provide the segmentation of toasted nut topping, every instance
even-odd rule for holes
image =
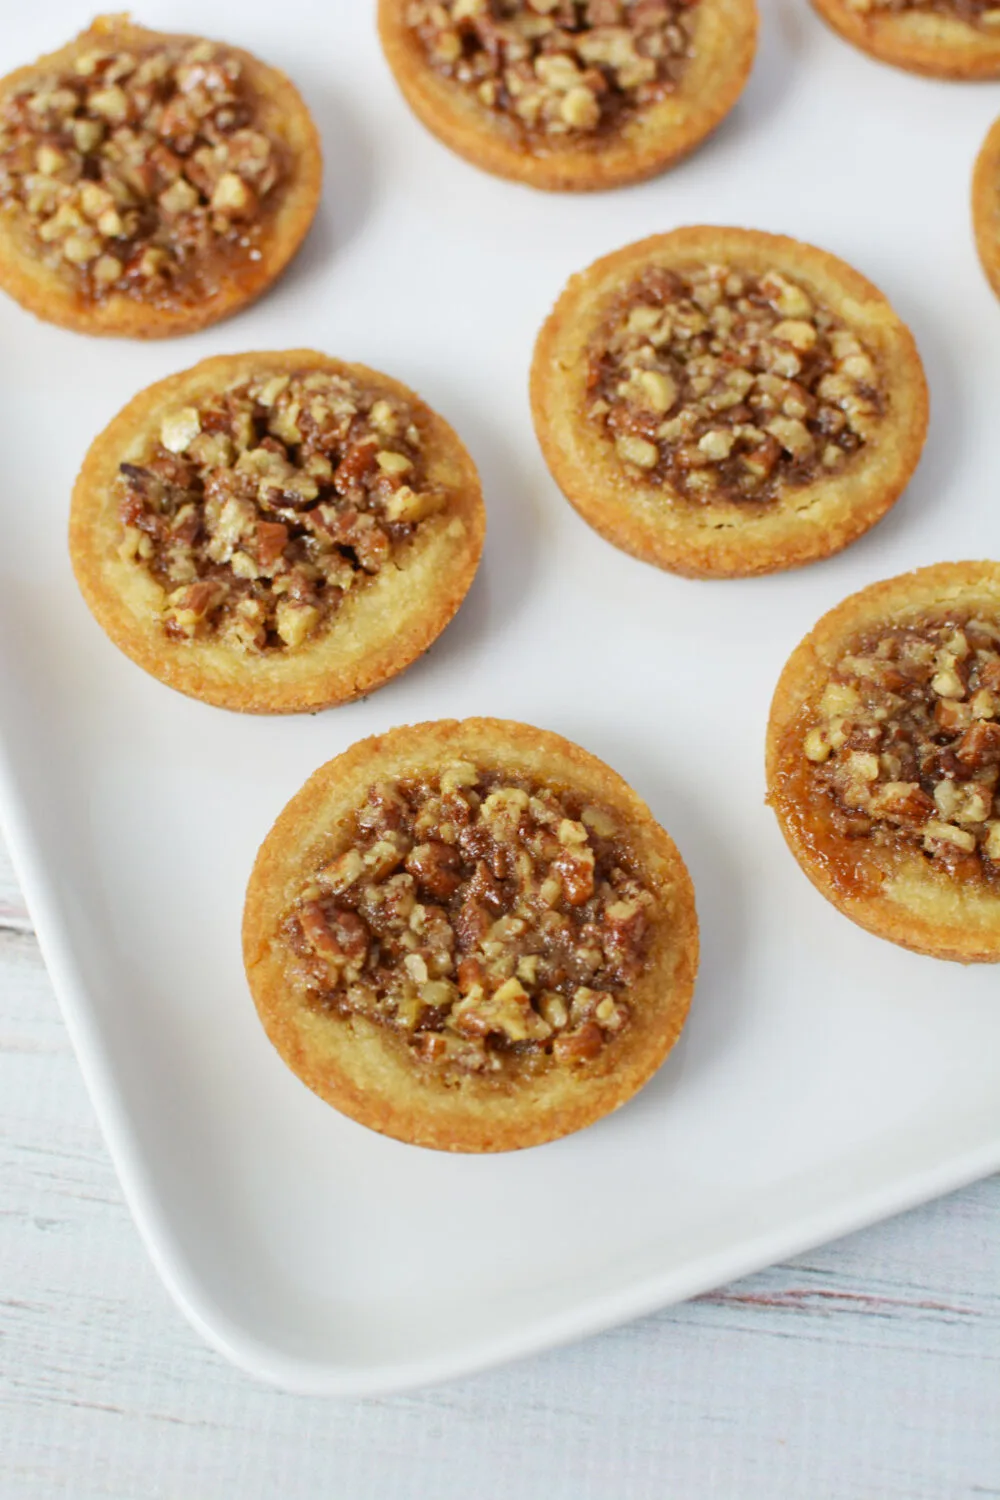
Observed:
[[[408,472],[412,467],[412,461],[402,453],[386,450],[377,452],[376,461],[383,472],[393,475],[400,475]]]
[[[47,258],[74,270],[82,296],[99,300],[113,292],[138,299],[151,298],[158,305],[211,293],[229,270],[259,258],[264,208],[285,173],[285,146],[255,128],[262,106],[244,80],[241,61],[225,48],[178,39],[142,46],[135,54],[97,49],[81,54],[60,75],[39,75],[0,100],[0,209],[12,214],[53,253]]]
[[[1000,624],[979,615],[888,627],[863,639],[843,655],[823,693],[803,746],[820,794],[830,802],[833,828],[852,842],[868,838],[878,847],[907,846],[920,850],[936,864],[956,866],[963,880],[974,878],[968,857],[978,854],[983,878],[994,880],[992,830],[1000,813],[1000,726],[991,715],[995,691],[1000,688]]]
[[[655,903],[626,845],[614,839],[615,820],[599,806],[581,809],[572,794],[528,782],[518,785],[468,762],[455,762],[440,773],[375,784],[356,815],[354,841],[308,877],[283,922],[284,937],[307,976],[312,1003],[331,1017],[359,1016],[395,1032],[411,1047],[415,1064],[510,1078],[525,1068],[574,1066],[591,1061],[629,1027],[632,1011],[624,996],[647,965],[649,918]],[[593,875],[587,900],[576,905],[560,879],[568,858],[589,864]]]
[[[406,402],[370,391],[346,375],[312,370],[265,374],[165,415],[158,442],[119,470],[120,515],[125,541],[121,555],[152,575],[170,602],[162,620],[168,636],[187,639],[218,635],[236,652],[298,651],[329,626],[345,595],[376,574],[425,520],[443,511],[448,494],[427,484],[420,431]],[[389,422],[397,428],[396,451],[383,450],[369,416],[377,406],[382,428]],[[399,483],[404,466],[408,484]]]
[[[811,322],[788,320],[783,320],[774,327],[772,336],[776,339],[789,343],[800,352],[807,352],[813,348],[817,341],[818,333],[817,329]]]
[[[194,209],[199,204],[199,196],[197,190],[183,178],[178,178],[165,190],[160,195],[158,201],[160,207],[167,215],[180,216]]]
[[[973,852],[976,847],[976,840],[974,834],[936,820],[931,820],[925,825],[924,834],[926,845],[932,845],[935,841],[949,844],[965,852]]]
[[[825,762],[831,754],[831,747],[825,738],[822,730],[813,727],[806,736],[804,747],[805,754],[810,761],[817,763]]]
[[[952,667],[947,667],[938,672],[933,678],[931,684],[933,691],[942,697],[958,699],[964,697],[965,690],[961,681]]]
[[[699,450],[712,460],[720,460],[728,458],[736,441],[736,434],[730,430],[722,429],[712,429],[700,438],[698,444]]]
[[[601,111],[596,95],[586,86],[571,87],[563,97],[560,106],[561,118],[571,127],[580,131],[588,131],[593,129],[599,124]]]
[[[253,201],[252,194],[243,179],[234,172],[226,172],[219,179],[214,188],[211,199],[211,208],[216,211],[231,211],[239,213],[251,206]]]
[[[630,434],[623,434],[616,439],[616,449],[620,458],[625,462],[643,469],[650,469],[658,463],[659,451],[654,443]]]
[[[691,6],[676,0],[540,0],[411,0],[405,15],[433,68],[465,88],[484,106],[502,113],[527,136],[546,142],[619,129],[630,118],[674,91],[691,57],[695,23]]]
[[[707,265],[682,274],[651,266],[617,297],[590,347],[587,416],[613,441],[621,462],[654,472],[652,479],[697,502],[771,499],[788,485],[801,486],[842,469],[875,432],[883,408],[880,382],[874,361],[839,319],[788,278],[774,271],[753,278],[726,266]]]
[[[638,369],[633,374],[633,380],[638,388],[638,400],[650,410],[662,415],[669,411],[676,401],[678,392],[677,384],[671,377],[659,371]]]
[[[161,424],[160,441],[169,452],[176,454],[183,453],[200,433],[200,418],[197,409],[189,406],[166,416]]]
[[[599,808],[591,806],[585,806],[581,815],[583,823],[598,837],[607,838],[614,837],[617,830],[614,820],[605,812]]]
[[[86,99],[89,112],[101,116],[113,124],[121,124],[127,119],[129,111],[128,97],[122,88],[115,85],[108,88],[91,92]]]

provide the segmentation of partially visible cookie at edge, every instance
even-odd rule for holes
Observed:
[[[413,1144],[459,1152],[505,1151],[536,1145],[580,1129],[625,1103],[656,1071],[681,1032],[690,1005],[698,959],[698,932],[691,881],[673,842],[622,778],[581,748],[548,731],[491,718],[409,725],[360,742],[318,770],[282,812],[258,853],[245,900],[243,943],[247,978],[264,1028],[286,1064],[330,1105],[372,1129]]]
[[[881,292],[850,266],[821,250],[786,237],[746,229],[694,226],[650,237],[604,257],[570,280],[537,338],[531,373],[531,402],[536,432],[550,470],[564,494],[590,525],[620,549],[671,571],[696,577],[737,577],[796,567],[835,553],[863,534],[889,510],[907,485],[922,452],[928,421],[927,385],[914,339]]]
[[[985,274],[995,294],[1000,298],[1000,119],[996,119],[987,134],[975,162],[972,186],[972,209],[973,227],[978,255]]]
[[[767,794],[787,843],[806,875],[826,898],[861,927],[916,952],[967,963],[1000,960],[1000,563],[986,561],[937,564],[870,586],[827,613],[792,654],[776,687],[767,733]]]
[[[919,74],[960,81],[988,80],[1000,77],[1000,10],[989,0],[963,0],[961,7],[946,0],[857,0],[811,0],[818,14],[847,41],[879,61]]]
[[[307,350],[217,356],[141,391],[92,443],[73,491],[70,521],[70,556],[84,599],[111,640],[140,666],[175,689],[218,706],[256,713],[307,711],[347,701],[379,686],[414,662],[451,620],[472,582],[483,546],[485,515],[476,467],[451,427],[404,385],[384,374]]]
[[[322,164],[318,134],[305,104],[288,77],[235,46],[198,37],[146,30],[122,15],[107,15],[62,49],[0,79],[0,286],[35,315],[79,332],[149,339],[187,333],[226,318],[262,294],[285,269],[310,228],[319,200]]]
[[[546,190],[596,190],[652,177],[694,149],[732,110],[747,81],[755,52],[758,20],[754,0],[493,0],[379,0],[379,27],[383,50],[404,97],[423,124],[453,151],[486,171]]]

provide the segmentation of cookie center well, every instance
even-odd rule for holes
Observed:
[[[239,57],[215,43],[180,41],[128,51],[91,48],[58,71],[39,74],[0,101],[0,211],[29,232],[35,251],[56,269],[74,278],[81,298],[92,301],[123,293],[159,307],[189,303],[217,292],[221,280],[260,260],[262,232],[288,178],[287,148],[261,128],[260,107]]]
[[[801,748],[817,791],[832,805],[834,830],[849,840],[869,840],[881,847],[905,846],[919,850],[933,865],[946,868],[962,879],[1000,881],[1000,622],[977,615],[951,617],[883,630],[861,637],[842,657],[821,698]]]
[[[439,0],[411,0],[406,15],[433,69],[470,90],[480,103],[516,122],[527,134],[555,144],[615,130],[626,118],[654,104],[674,90],[691,56],[697,0]]]
[[[709,264],[682,272],[651,266],[615,298],[588,351],[586,418],[613,441],[617,458],[627,473],[693,501],[769,501],[785,489],[841,473],[874,434],[888,403],[874,356],[844,322],[792,278],[776,270],[758,275],[731,265]]]
[[[315,874],[285,918],[282,932],[314,1004],[339,1017],[361,1016],[396,1033],[407,1043],[417,1064],[488,1076],[591,1061],[628,1028],[633,1015],[626,994],[646,967],[649,923],[655,902],[612,814],[572,794],[457,761],[437,775],[377,783],[357,814],[350,846]]]
[[[428,480],[423,439],[406,400],[366,388],[350,377],[317,370],[292,373],[262,373],[206,400],[169,411],[146,452],[121,465],[117,482],[122,536],[120,556],[150,574],[162,590],[161,623],[168,636],[179,641],[217,637],[239,651],[292,651],[328,627],[345,596],[379,573],[402,544],[446,504],[446,496]]]

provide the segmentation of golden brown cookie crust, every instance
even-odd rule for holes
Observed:
[[[288,1066],[325,1101],[366,1126],[403,1141],[455,1152],[505,1151],[539,1144],[579,1130],[624,1103],[652,1076],[678,1038],[689,1008],[698,961],[698,932],[691,881],[675,845],[623,779],[586,751],[550,732],[493,718],[408,725],[359,742],[316,772],[283,811],[261,847],[249,883],[243,921],[244,962],[255,1003],[268,1036]],[[633,1017],[627,1030],[589,1063],[558,1067],[501,1085],[477,1075],[444,1081],[417,1068],[403,1041],[359,1015],[341,1019],[311,1007],[287,965],[288,950],[279,937],[280,923],[314,870],[349,847],[352,817],[375,780],[437,771],[452,758],[578,791],[620,818],[627,841],[658,904],[647,968],[628,994]]]
[[[972,81],[1000,78],[1000,35],[993,37],[959,19],[928,11],[911,10],[900,12],[858,12],[842,0],[811,0],[818,14],[847,41],[880,61],[920,74],[947,79]]]
[[[186,305],[156,306],[122,293],[111,293],[96,301],[81,300],[73,273],[49,267],[39,258],[33,236],[9,216],[0,215],[0,287],[37,317],[81,333],[139,338],[158,338],[190,333],[228,317],[261,296],[281,274],[299,248],[314,218],[321,193],[322,161],[318,132],[299,93],[287,76],[227,42],[225,49],[239,60],[261,106],[260,125],[287,149],[289,175],[282,188],[280,201],[266,217],[267,230],[260,243],[261,259],[244,265],[223,277],[215,295]],[[82,53],[98,47],[125,50],[181,41],[195,43],[199,37],[151,31],[133,24],[126,15],[99,16],[88,29],[64,47],[0,79],[0,95],[49,70],[62,68]]]
[[[621,550],[673,572],[693,577],[720,578],[762,574],[797,567],[830,555],[849,545],[885,515],[907,485],[923,449],[928,419],[928,396],[922,365],[912,336],[879,290],[854,269],[824,251],[783,236],[746,229],[694,226],[651,237],[608,255],[571,278],[537,337],[531,372],[530,393],[536,433],[550,471],[565,496],[592,527]],[[875,437],[842,473],[783,491],[767,503],[686,500],[669,489],[630,478],[618,460],[612,442],[585,417],[589,345],[604,320],[610,301],[648,266],[682,271],[715,261],[758,273],[777,268],[831,308],[875,358],[891,405]]]
[[[758,22],[755,0],[699,0],[694,53],[677,88],[668,98],[632,117],[618,134],[542,152],[526,151],[521,133],[511,121],[479,102],[461,85],[437,74],[427,61],[419,40],[405,22],[407,0],[379,0],[378,21],[382,47],[400,90],[417,117],[443,143],[472,164],[501,177],[551,191],[592,191],[620,186],[654,176],[692,151],[718,126],[735,105],[747,81],[755,54]]]
[[[988,132],[976,160],[973,176],[972,193],[973,226],[978,254],[985,274],[995,294],[1000,298],[1000,118]]]
[[[837,908],[862,928],[918,953],[965,963],[1000,961],[1000,897],[994,888],[964,886],[925,859],[917,849],[876,847],[868,840],[848,840],[818,821],[805,796],[803,739],[829,676],[851,639],[887,623],[906,624],[943,605],[955,609],[987,610],[994,619],[1000,616],[1000,563],[987,561],[937,564],[871,586],[854,595],[825,615],[790,656],[779,680],[771,706],[766,751],[768,797],[788,846],[812,883]]]
[[[132,399],[95,440],[84,461],[72,497],[69,540],[73,569],[86,603],[111,640],[140,667],[178,691],[220,707],[257,714],[309,711],[342,703],[374,690],[409,666],[434,641],[456,613],[475,576],[485,535],[485,514],[476,467],[452,428],[402,383],[362,365],[345,363],[308,349],[213,357],[147,388]],[[239,653],[215,639],[172,642],[159,624],[156,583],[147,573],[118,555],[123,533],[113,489],[120,464],[141,455],[168,413],[261,374],[288,374],[312,370],[353,377],[367,387],[410,404],[426,456],[428,479],[448,495],[445,510],[427,519],[380,573],[344,600],[327,631],[289,653]]]

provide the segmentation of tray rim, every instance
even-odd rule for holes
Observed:
[[[22,691],[16,672],[7,692],[5,652],[0,648],[0,824],[74,1051],[124,1198],[157,1274],[189,1323],[211,1347],[253,1378],[294,1393],[351,1397],[385,1395],[462,1377],[566,1344],[703,1293],[1000,1170],[1000,1131],[990,1126],[971,1147],[967,1140],[923,1164],[885,1173],[887,1180],[854,1193],[843,1191],[835,1202],[790,1209],[777,1227],[733,1237],[726,1247],[697,1255],[673,1269],[622,1273],[615,1285],[586,1293],[556,1312],[539,1316],[510,1333],[481,1335],[440,1353],[406,1360],[386,1358],[369,1362],[298,1357],[271,1346],[219,1307],[190,1257],[184,1255],[168,1210],[158,1194],[137,1136],[136,1116],[125,1106],[122,1082],[110,1060],[110,1039],[102,1028],[86,976],[85,949],[77,946],[67,898],[71,893],[43,852],[48,842],[42,803],[31,781],[15,773],[14,766],[27,763],[17,736],[23,722],[25,736],[34,736],[32,699]],[[903,75],[885,75],[896,86],[903,86]],[[170,367],[185,363],[180,353]]]
[[[395,1394],[474,1375],[503,1364],[566,1345],[707,1292],[1000,1171],[1000,1135],[840,1202],[820,1208],[663,1273],[627,1277],[619,1287],[583,1297],[579,1302],[507,1334],[487,1336],[465,1347],[403,1361],[355,1365],[299,1359],[274,1349],[232,1322],[212,1301],[174,1251],[168,1229],[130,1137],[129,1122],[97,1029],[91,1022],[88,996],[69,937],[58,915],[59,903],[39,849],[27,801],[19,791],[4,723],[0,717],[0,825],[57,1001],[127,1206],[153,1266],[180,1312],[209,1346],[250,1377],[293,1394],[353,1398]]]

